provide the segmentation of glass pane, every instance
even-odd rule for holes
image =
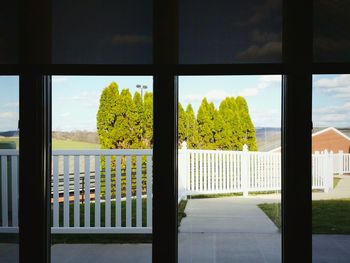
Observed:
[[[19,80],[18,76],[0,76],[0,162],[0,262],[5,263],[14,263],[19,262],[19,253],[18,220],[18,188],[19,142],[19,132],[18,128],[19,114]]]
[[[18,0],[13,0],[11,1],[2,1],[0,11],[0,64],[13,64],[18,63],[18,29],[19,25],[18,12]]]
[[[350,2],[345,0],[341,1],[325,0],[314,0],[314,62],[350,62],[350,33],[349,29],[350,21]]]
[[[313,80],[313,122],[314,128],[312,138],[312,217],[313,243],[313,262],[350,262],[350,254],[349,250],[350,244],[350,138],[350,117],[349,113],[350,97],[350,75],[314,75]]]
[[[152,0],[147,0],[114,1],[112,0],[78,0],[74,1],[66,0],[53,0],[53,62],[60,64],[140,64],[152,63]]]
[[[152,262],[152,177],[153,119],[153,77],[144,76],[54,76],[52,88],[53,109],[52,124],[53,129],[52,154],[52,229],[52,263],[73,262],[81,263],[88,262]]]
[[[217,1],[203,0],[180,0],[180,63],[189,64],[209,64],[218,63],[222,64],[241,63],[263,63],[281,62],[282,50],[282,9],[282,0],[262,0],[241,1],[221,0]]]
[[[178,167],[178,180],[179,212],[178,216],[179,236],[179,262],[214,262],[218,263],[235,262],[281,262],[281,146],[281,76],[181,76],[179,81],[178,140],[179,144]]]

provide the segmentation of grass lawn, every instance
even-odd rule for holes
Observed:
[[[334,177],[333,178],[333,187],[335,188],[341,179],[342,178]]]
[[[322,200],[312,201],[312,232],[315,234],[350,234],[350,199],[335,199],[333,200]],[[280,230],[281,227],[281,210],[280,203],[268,204],[265,203],[258,205],[265,213],[275,224]]]
[[[100,149],[100,145],[86,142],[76,141],[66,140],[62,140],[52,139],[52,149],[55,150],[86,150],[84,149],[89,150]],[[0,138],[0,142],[15,142],[18,150],[19,143],[19,139],[17,138]]]
[[[0,142],[14,142],[16,143],[16,147],[18,150],[19,142],[19,138],[17,137],[12,138],[10,137],[2,137],[4,138],[0,138]]]
[[[76,141],[66,140],[62,140],[52,139],[52,149],[55,150],[89,150],[100,149],[100,145],[86,142]]]

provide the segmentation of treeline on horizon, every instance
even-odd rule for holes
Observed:
[[[243,97],[227,97],[221,102],[217,110],[213,102],[209,103],[204,97],[196,115],[190,103],[184,108],[179,102],[178,109],[178,132],[179,146],[183,141],[187,141],[187,147],[191,149],[234,150],[242,150],[244,144],[247,144],[250,151],[257,151],[257,146],[255,129],[251,120],[247,103]],[[97,131],[102,149],[144,149],[153,147],[153,92],[146,92],[142,101],[140,93],[136,91],[133,96],[128,89],[119,90],[117,83],[113,82],[104,89],[100,97],[100,103],[97,115]]]

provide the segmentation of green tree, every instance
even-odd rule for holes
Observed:
[[[207,99],[205,98],[204,98],[201,103],[200,108],[199,106],[197,117],[198,129],[199,139],[198,148],[203,149],[215,149],[216,145],[215,144],[215,125],[214,121],[215,115],[215,107],[213,103],[208,103]]]
[[[99,108],[97,114],[97,130],[101,147],[104,149],[110,149],[115,148],[116,144],[116,140],[114,136],[114,131],[116,123],[117,117],[116,106],[119,96],[118,85],[113,81],[111,84],[104,89],[100,97],[100,101]]]
[[[146,92],[144,96],[144,100],[143,104],[144,108],[144,119],[143,117],[144,123],[144,131],[143,138],[144,144],[146,148],[152,148],[153,146],[153,93],[149,92]]]
[[[249,112],[248,106],[246,101],[243,97],[239,96],[236,99],[237,106],[241,121],[241,132],[243,137],[242,140],[242,144],[247,144],[249,150],[252,151],[257,151],[256,132],[253,124],[250,117]]]
[[[135,126],[137,117],[134,102],[131,94],[128,89],[123,89],[119,96],[117,103],[116,112],[116,119],[115,128],[113,133],[114,139],[115,137],[116,143],[115,148],[120,149],[125,149],[136,148],[138,147],[137,142],[137,129]]]
[[[197,120],[196,120],[194,112],[191,104],[188,104],[186,108],[186,122],[187,140],[187,147],[190,149],[196,149],[198,146],[199,139],[198,130]]]
[[[234,113],[230,107],[228,98],[227,98],[221,102],[219,106],[219,110],[217,112],[216,110],[215,123],[215,142],[216,146],[218,149],[227,150],[233,150],[235,149],[233,141],[234,142],[235,141],[234,132],[232,125],[232,118],[234,118]]]
[[[187,140],[187,129],[186,125],[187,121],[187,117],[185,112],[180,102],[178,104],[178,143],[181,145],[182,142]]]
[[[135,92],[134,94],[133,101],[135,107],[135,111],[131,114],[133,114],[134,121],[135,121],[133,129],[135,138],[137,140],[133,143],[134,147],[142,149],[145,148],[144,140],[143,139],[145,127],[144,114],[144,107],[141,96],[139,92]]]

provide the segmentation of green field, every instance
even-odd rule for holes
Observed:
[[[53,139],[52,142],[52,149],[55,150],[69,150],[67,149],[74,150],[85,150],[83,149],[89,150],[100,149],[100,145],[91,143],[78,141],[62,140]]]
[[[61,140],[53,139],[52,142],[52,149],[55,150],[89,150],[100,149],[100,145],[86,142],[77,141],[65,140]],[[0,142],[15,142],[18,150],[19,143],[19,139],[17,138],[0,138]]]
[[[3,142],[14,142],[16,143],[16,147],[18,148],[19,142],[18,136],[17,138],[9,138],[3,137],[5,138],[0,138],[0,143]]]

